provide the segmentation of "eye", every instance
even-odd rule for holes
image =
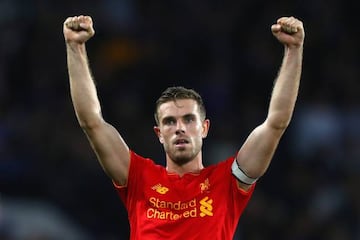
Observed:
[[[184,122],[189,123],[193,122],[194,120],[195,122],[195,116],[193,115],[187,115],[185,116],[184,117]]]
[[[171,117],[168,118],[164,118],[163,120],[163,124],[166,125],[172,125],[176,124],[176,120],[173,118],[169,118]]]

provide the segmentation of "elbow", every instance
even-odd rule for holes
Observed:
[[[279,113],[277,114],[273,114],[268,117],[267,121],[266,121],[269,126],[274,129],[279,130],[285,131],[289,125],[291,120],[292,114],[293,113]]]
[[[276,130],[283,131],[285,131],[288,127],[290,123],[290,121],[279,121],[275,122],[271,122],[269,123],[270,127]]]
[[[86,131],[94,129],[101,125],[104,121],[102,117],[97,115],[93,117],[90,117],[84,118],[78,117],[78,122],[81,128]]]

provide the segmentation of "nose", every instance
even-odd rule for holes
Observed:
[[[176,132],[177,136],[179,134],[184,134],[185,132],[185,125],[180,121],[178,121],[176,127]]]
[[[176,130],[175,134],[176,132],[176,135],[184,134],[186,132],[183,130],[179,129],[177,130]]]

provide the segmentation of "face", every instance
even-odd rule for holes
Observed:
[[[207,136],[209,125],[209,120],[203,120],[200,118],[199,107],[195,100],[189,99],[181,99],[179,100],[167,102],[159,106],[158,112],[159,120],[159,126],[153,127],[160,141],[163,145],[168,158],[178,165],[182,165],[198,157],[202,147],[203,138]]]

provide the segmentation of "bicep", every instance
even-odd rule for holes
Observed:
[[[103,122],[98,125],[89,129],[84,129],[87,137],[102,167],[108,176],[114,180],[117,184],[121,185],[125,185],[127,180],[128,175],[128,171],[130,163],[130,156],[129,149],[125,142],[122,138],[117,130],[111,125],[106,122]]]
[[[239,151],[237,155],[237,160],[242,170],[246,172],[250,176],[256,178],[264,174],[269,165],[277,147],[280,139],[285,129],[278,129],[270,126],[266,120],[264,123],[260,125],[252,131]]]

